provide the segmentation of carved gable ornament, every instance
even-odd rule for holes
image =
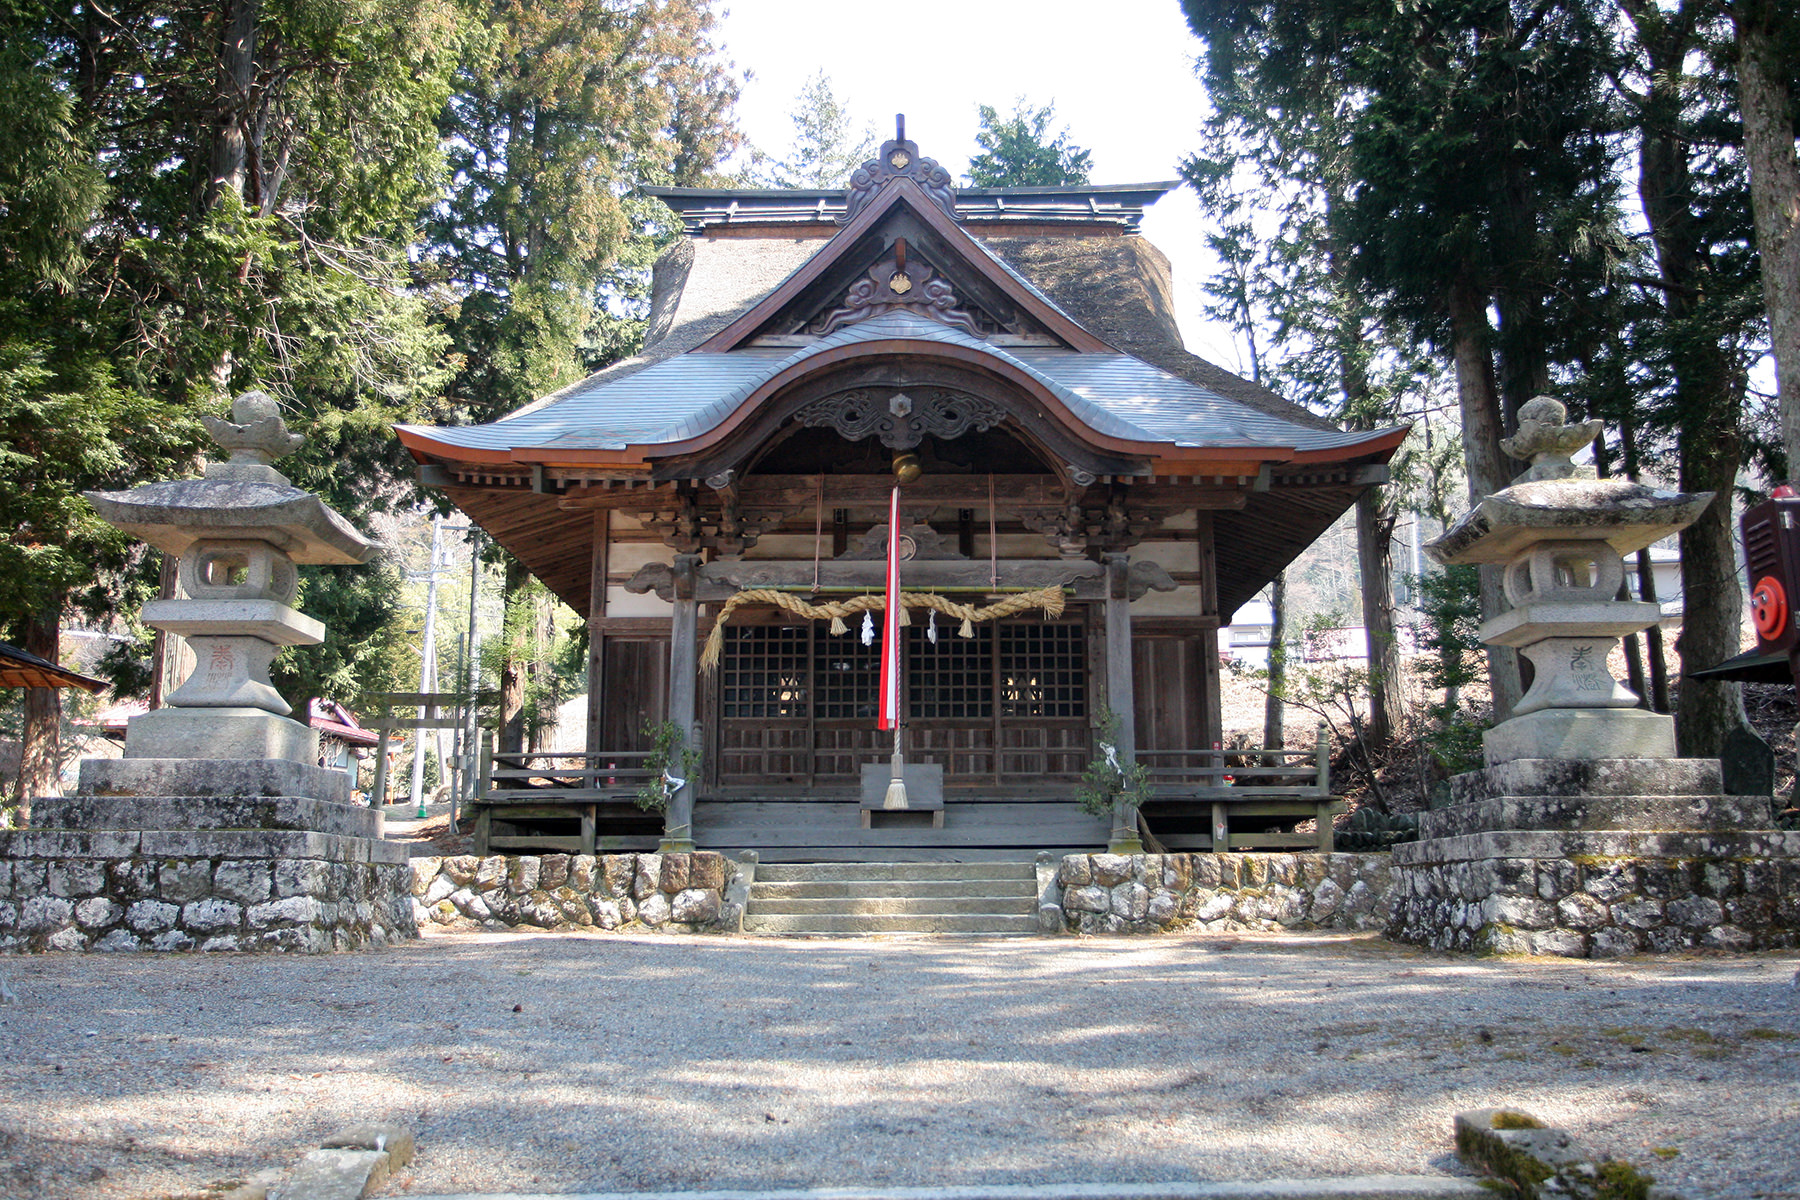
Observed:
[[[998,403],[965,393],[932,387],[915,393],[896,391],[883,395],[864,389],[855,389],[823,397],[800,408],[793,419],[803,427],[831,427],[847,440],[859,441],[875,435],[890,450],[916,449],[927,435],[944,440],[956,439],[972,429],[983,432],[1007,420],[1008,412]]]
[[[954,185],[950,173],[934,160],[921,156],[915,142],[905,139],[904,116],[897,118],[896,137],[884,143],[876,157],[867,161],[851,175],[845,213],[836,219],[838,224],[847,224],[857,216],[884,184],[897,177],[909,178],[952,218],[957,217]]]
[[[838,306],[821,314],[806,327],[806,332],[823,336],[848,325],[896,310],[907,310],[979,336],[985,335],[977,315],[959,306],[953,286],[917,255],[909,257],[906,239],[898,239],[892,249],[846,290]]]

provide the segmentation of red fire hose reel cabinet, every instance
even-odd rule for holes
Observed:
[[[1800,648],[1800,548],[1800,496],[1778,496],[1749,508],[1740,519],[1750,596],[1750,609],[1759,652],[1794,655]]]

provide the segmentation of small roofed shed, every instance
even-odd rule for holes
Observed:
[[[1009,849],[1092,844],[1092,824],[1071,801],[1104,711],[1118,714],[1126,751],[1210,746],[1219,739],[1217,626],[1377,482],[1406,430],[1347,432],[1185,351],[1174,319],[1168,261],[1137,233],[1143,210],[1175,185],[952,190],[948,175],[901,136],[856,174],[850,192],[657,189],[689,234],[658,260],[645,351],[490,425],[399,428],[422,473],[591,623],[590,753],[640,749],[646,715],[689,729],[703,766],[671,804],[666,843],[846,856],[879,847],[881,830],[854,830],[862,771],[892,748],[874,728],[874,647],[822,620],[818,607],[880,590],[891,487],[900,478],[904,586],[976,608],[1025,595],[1036,607],[961,627],[919,609],[909,627],[903,703],[907,760],[940,768],[953,819],[901,839],[914,848]]]

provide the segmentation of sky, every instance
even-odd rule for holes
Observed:
[[[1008,115],[1021,95],[1035,106],[1051,103],[1075,146],[1092,152],[1091,180],[1098,185],[1175,181],[1178,162],[1197,147],[1205,94],[1193,70],[1199,44],[1184,23],[1178,0],[1118,0],[1077,4],[1066,0],[909,0],[905,4],[821,3],[798,0],[728,0],[715,36],[745,79],[737,112],[740,124],[756,147],[778,158],[789,148],[793,102],[810,75],[823,68],[839,101],[880,139],[892,138],[895,113],[905,113],[908,137],[960,179],[976,149],[977,107],[985,103]],[[1243,370],[1229,331],[1206,322],[1199,313],[1206,262],[1197,198],[1183,187],[1164,198],[1144,217],[1144,235],[1171,257],[1183,331],[1191,350],[1227,369]]]

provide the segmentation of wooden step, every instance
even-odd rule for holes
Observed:
[[[1016,861],[950,862],[889,862],[760,864],[749,893],[744,922],[745,932],[769,935],[850,935],[892,933],[1025,935],[1037,932],[1035,864]]]
[[[1034,863],[1016,861],[950,862],[849,862],[761,864],[755,875],[758,882],[798,882],[904,880],[980,880],[1035,881]]]
[[[1037,933],[1036,917],[1005,914],[919,915],[798,915],[772,914],[764,916],[745,915],[744,929],[746,933],[766,935],[810,936],[846,936],[891,933],[950,934],[973,934],[1007,936],[1023,936]]]

